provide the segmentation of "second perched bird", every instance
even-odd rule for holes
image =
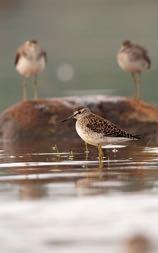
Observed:
[[[123,70],[131,73],[135,86],[136,91],[135,92],[135,98],[137,98],[138,99],[140,95],[140,87],[141,79],[140,77],[142,72],[146,70],[146,69],[150,69],[151,65],[151,60],[146,49],[142,46],[135,44],[128,40],[125,40],[122,44],[121,48],[118,53],[117,58],[118,63],[119,65]]]
[[[124,130],[121,129],[114,124],[103,118],[91,112],[89,108],[79,107],[74,111],[73,115],[72,115],[63,121],[73,118],[77,119],[76,124],[76,130],[79,136],[87,143],[98,147],[99,155],[99,161],[101,161],[103,157],[102,146],[106,144],[115,144],[123,141],[134,140],[140,139],[140,137],[135,135],[130,134]]]
[[[33,83],[34,85],[34,98],[36,99],[38,98],[37,87],[37,78],[38,74],[42,72],[44,69],[46,64],[47,58],[46,53],[41,47],[38,41],[36,40],[28,40],[22,45],[21,45],[17,51],[15,59],[15,64],[17,72],[23,76],[24,77],[23,84],[23,100],[26,100],[27,98],[27,84],[26,79],[33,77],[34,79]]]

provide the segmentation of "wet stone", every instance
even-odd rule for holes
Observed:
[[[65,140],[74,140],[79,139],[75,130],[75,121],[73,120],[64,123],[61,121],[72,113],[74,108],[78,106],[87,106],[94,112],[104,117],[130,133],[137,134],[142,136],[142,141],[149,145],[158,144],[158,108],[141,100],[135,100],[130,98],[113,96],[95,95],[90,96],[70,97],[35,100],[20,102],[3,111],[0,116],[0,133],[1,139],[20,140],[18,141],[37,139],[59,140],[61,137],[63,141]]]

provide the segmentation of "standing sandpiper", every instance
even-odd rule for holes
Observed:
[[[26,100],[27,98],[27,84],[26,80],[31,77],[33,77],[34,91],[34,99],[37,99],[38,97],[37,86],[37,78],[38,74],[42,72],[44,69],[47,61],[47,57],[46,52],[42,49],[37,40],[29,40],[19,47],[16,53],[15,62],[16,69],[18,73],[24,77],[23,84],[23,100]]]
[[[74,118],[77,120],[76,123],[76,130],[79,136],[87,143],[98,147],[99,157],[99,162],[102,163],[103,157],[103,155],[102,146],[106,144],[116,144],[120,142],[140,139],[140,137],[135,135],[132,135],[126,132],[126,131],[119,128],[115,125],[107,120],[91,112],[89,108],[79,107],[74,111],[73,115],[72,115],[64,120],[64,121],[69,119]]]
[[[135,86],[135,98],[138,99],[139,99],[140,93],[141,73],[147,69],[150,69],[151,65],[151,60],[146,49],[143,47],[139,45],[135,44],[128,40],[125,40],[122,44],[121,48],[118,53],[117,58],[118,63],[119,65],[123,70],[131,73]]]

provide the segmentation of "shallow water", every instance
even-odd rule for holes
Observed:
[[[66,143],[61,144],[43,143],[36,142],[27,144],[19,145],[15,143],[6,142],[1,144],[0,155],[0,198],[1,202],[0,217],[0,228],[1,250],[8,253],[19,252],[53,252],[94,252],[123,252],[122,242],[133,233],[143,233],[149,237],[154,245],[153,252],[157,252],[158,226],[157,227],[158,213],[158,201],[157,197],[158,189],[158,147],[145,147],[142,145],[132,143],[126,146],[121,146],[105,147],[104,168],[99,168],[96,149],[91,146],[88,155],[84,151],[84,147],[82,143],[72,144],[71,146]]]

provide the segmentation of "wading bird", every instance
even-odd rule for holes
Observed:
[[[83,139],[85,143],[99,147],[98,148],[99,158],[99,162],[102,163],[103,157],[103,155],[102,146],[108,144],[115,144],[126,141],[140,139],[140,137],[139,136],[130,134],[124,130],[121,129],[114,124],[102,117],[91,112],[89,108],[80,107],[76,109],[75,109],[72,115],[62,121],[70,120],[68,119],[75,118],[76,120],[76,130],[79,136]]]

